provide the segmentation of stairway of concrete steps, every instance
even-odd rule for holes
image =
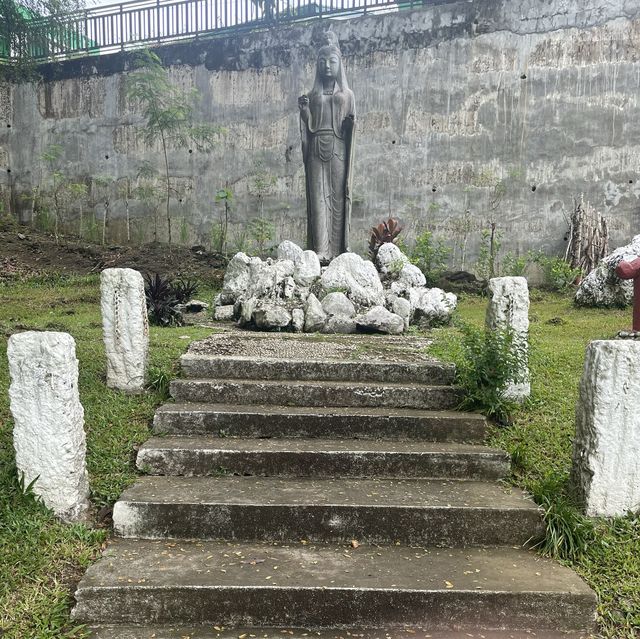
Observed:
[[[485,422],[481,416],[454,411],[461,394],[452,384],[453,368],[434,362],[302,360],[191,354],[182,357],[183,378],[171,383],[174,402],[161,407],[155,416],[154,435],[139,451],[137,466],[147,474],[123,494],[113,510],[115,537],[102,559],[88,570],[76,593],[75,619],[91,626],[95,639],[192,639],[246,637],[449,637],[587,637],[595,612],[595,596],[573,572],[522,547],[543,530],[541,512],[527,496],[499,480],[510,471],[507,454],[484,446]]]

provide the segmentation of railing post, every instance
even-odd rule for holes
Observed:
[[[156,0],[156,10],[157,14],[156,21],[156,37],[158,42],[160,42],[160,0]]]
[[[121,51],[124,51],[125,46],[124,27],[123,10],[123,6],[121,3],[119,6],[119,15],[120,19],[119,21],[120,25],[119,30],[120,28],[120,33]]]
[[[85,8],[84,12],[84,31],[85,45],[85,49],[88,54],[89,50],[89,45],[88,24],[88,12]]]

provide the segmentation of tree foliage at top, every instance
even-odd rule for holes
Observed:
[[[65,15],[78,10],[84,7],[84,0],[0,0],[0,55],[5,58],[12,58],[11,64],[0,64],[0,79],[25,79],[35,74],[34,48],[35,43],[33,37],[29,37],[30,26],[34,21],[45,18],[50,26],[44,31],[40,31],[38,47],[42,51],[47,51],[47,43],[41,40],[52,39],[64,29]]]

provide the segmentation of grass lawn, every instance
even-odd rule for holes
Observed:
[[[13,332],[31,329],[68,331],[75,339],[80,367],[80,396],[85,412],[88,454],[87,458],[93,502],[98,510],[113,503],[125,487],[135,480],[133,449],[149,437],[149,426],[156,406],[163,401],[167,381],[173,374],[179,356],[191,341],[182,337],[201,338],[211,333],[211,329],[190,327],[170,328],[151,328],[150,349],[150,379],[157,388],[143,396],[129,396],[105,388],[105,360],[99,306],[99,277],[53,277],[0,285],[0,330],[3,334],[0,373],[0,635],[5,639],[79,638],[86,635],[81,628],[74,628],[69,619],[72,592],[83,570],[98,553],[108,534],[106,528],[91,529],[83,525],[64,526],[58,522],[25,491],[16,478],[8,395],[9,380],[6,359],[7,338]]]
[[[582,521],[562,495],[570,465],[574,410],[586,343],[593,339],[610,337],[631,321],[629,312],[576,310],[566,297],[533,295],[531,315],[533,399],[516,415],[513,427],[492,432],[491,443],[507,449],[514,457],[513,481],[531,491],[560,523],[570,521],[570,540],[583,539],[585,548],[572,553],[570,544],[558,543],[561,555],[590,583],[600,596],[600,628],[603,636],[619,639],[636,637],[640,623],[640,516],[630,516],[613,521],[596,521],[592,527]],[[6,351],[6,338],[13,332],[30,328],[67,331],[75,337],[80,365],[80,397],[84,406],[92,500],[97,508],[111,505],[136,475],[133,465],[133,448],[149,436],[149,425],[155,408],[163,399],[163,387],[174,372],[177,360],[191,339],[203,338],[211,329],[188,327],[151,330],[151,378],[156,388],[144,396],[130,397],[104,388],[105,366],[99,310],[99,283],[97,278],[52,278],[0,285],[0,328],[3,334],[2,349]],[[0,371],[0,635],[5,639],[76,639],[84,636],[83,628],[74,628],[69,619],[72,590],[83,569],[97,555],[107,536],[106,529],[59,525],[24,489],[16,479],[7,392],[9,384],[5,353]],[[459,333],[451,327],[435,330],[435,349],[442,355],[454,359],[459,353]],[[469,297],[460,303],[460,318],[473,324],[482,325],[486,301]]]

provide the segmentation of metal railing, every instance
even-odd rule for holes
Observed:
[[[421,6],[424,0],[277,0],[183,0],[168,2],[157,0],[135,0],[51,18],[41,18],[31,21],[24,36],[30,57],[40,61],[112,52],[157,43],[166,43],[188,38],[195,38],[233,31],[264,29],[277,24],[328,17],[353,16],[373,12],[396,11]],[[0,58],[10,58],[6,51]]]

